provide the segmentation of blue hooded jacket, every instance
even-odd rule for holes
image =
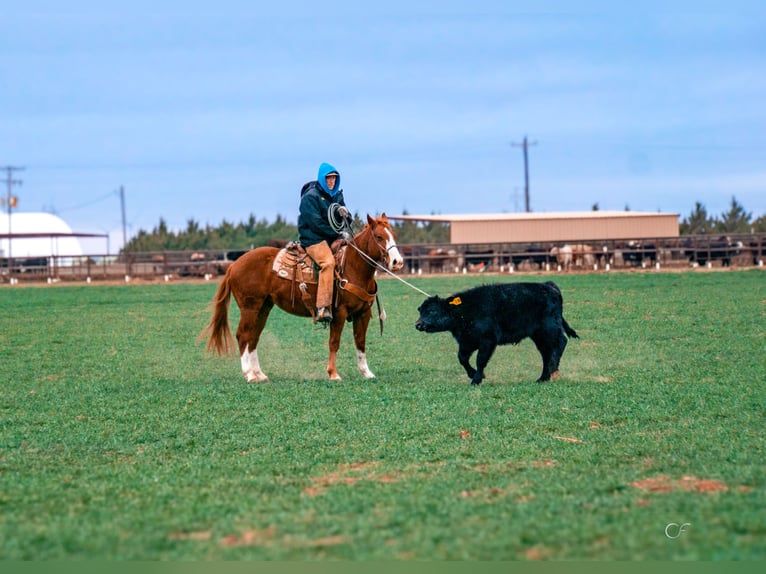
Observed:
[[[328,163],[324,162],[319,167],[317,181],[324,191],[331,197],[335,197],[341,188],[341,179],[338,170]],[[329,190],[326,185],[326,176],[333,172],[338,173],[337,177],[336,184],[333,190]]]
[[[328,163],[322,163],[318,169],[318,180],[309,182],[302,187],[298,221],[299,242],[305,248],[327,240],[328,245],[342,236],[329,225],[327,211],[331,203],[337,203],[345,207],[343,192],[340,188],[341,179],[338,170]],[[338,173],[335,188],[331,191],[326,188],[326,175],[332,172]]]

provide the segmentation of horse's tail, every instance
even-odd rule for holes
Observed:
[[[200,335],[199,339],[208,338],[206,347],[208,352],[215,353],[219,355],[227,355],[231,353],[234,345],[234,341],[230,330],[228,318],[228,312],[231,295],[230,276],[231,266],[226,271],[225,275],[218,288],[211,304],[213,311],[213,315],[209,323]]]

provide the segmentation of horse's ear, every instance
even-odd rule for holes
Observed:
[[[368,213],[367,215],[367,220],[369,225],[374,225],[374,221]]]
[[[385,212],[382,212],[380,218],[385,221],[389,221],[388,220],[387,216]]]

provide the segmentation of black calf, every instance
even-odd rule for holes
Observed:
[[[520,283],[479,286],[453,295],[444,299],[436,296],[427,298],[418,309],[420,315],[415,325],[416,329],[429,333],[450,331],[458,343],[458,359],[474,385],[479,385],[484,377],[484,370],[497,345],[517,344],[527,337],[531,338],[542,356],[543,368],[538,381],[543,382],[557,375],[560,360],[567,343],[567,337],[578,337],[577,333],[571,328],[562,315],[563,303],[561,292],[555,283],[549,281],[545,283]],[[477,349],[476,370],[470,364],[470,357]]]

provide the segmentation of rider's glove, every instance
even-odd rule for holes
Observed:
[[[347,230],[343,230],[342,232],[341,230],[341,235],[346,241],[350,241],[352,238],[352,234]]]
[[[347,208],[343,206],[338,206],[338,211],[339,215],[345,219],[350,219],[350,214]]]

